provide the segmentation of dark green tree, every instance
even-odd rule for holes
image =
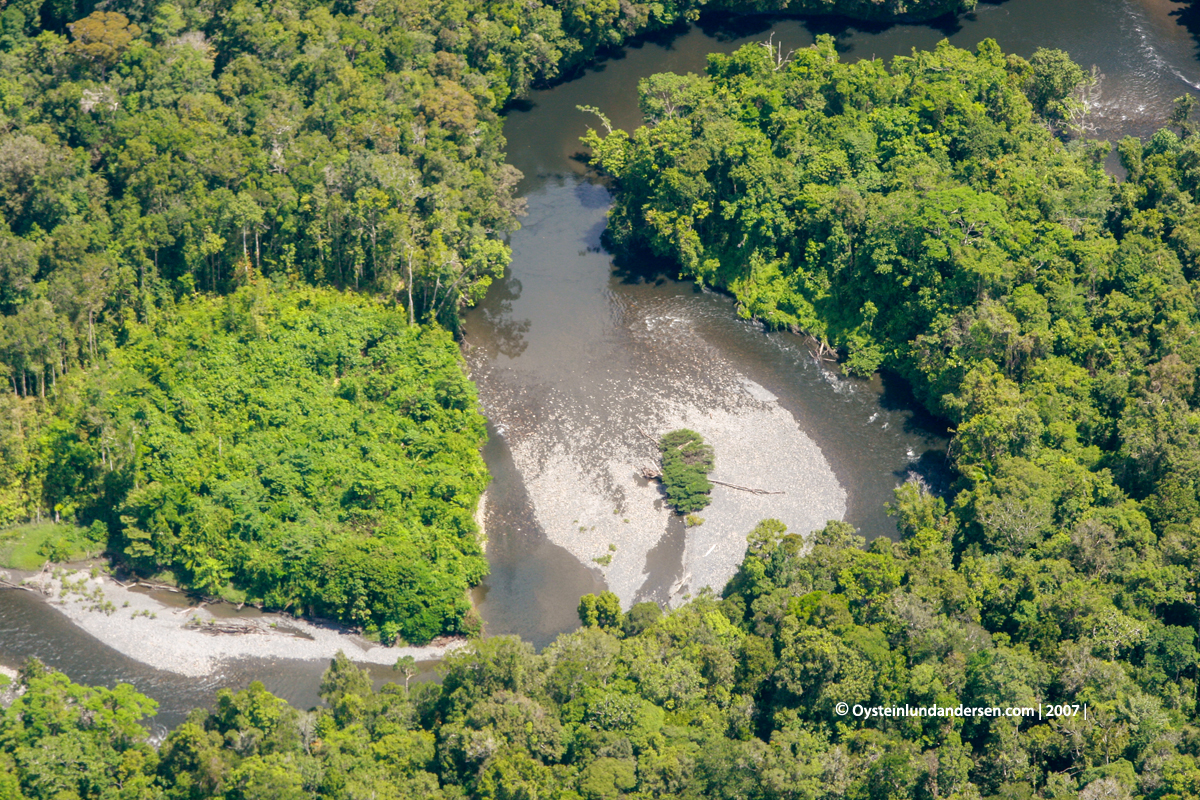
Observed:
[[[677,513],[684,514],[696,512],[706,507],[710,501],[709,494],[713,487],[707,476],[714,466],[714,454],[711,446],[707,445],[699,434],[687,429],[679,429],[666,434],[658,441],[662,462],[662,480],[668,500]]]

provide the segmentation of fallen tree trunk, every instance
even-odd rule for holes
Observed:
[[[29,586],[18,584],[5,580],[0,580],[0,587],[3,587],[28,591],[37,593],[37,590]]]
[[[729,488],[747,492],[758,495],[784,495],[785,491],[776,491],[761,489],[739,485],[708,478],[709,482]],[[645,480],[662,480],[662,470],[651,467],[643,466],[637,469]],[[636,427],[640,434],[658,446],[659,441],[644,430],[641,426],[637,425]],[[687,443],[678,447],[683,448]]]
[[[151,589],[162,590],[178,593],[182,593],[181,589],[167,585],[158,584],[154,584],[142,581],[137,581],[136,585],[147,587]]]
[[[747,492],[758,495],[784,495],[785,491],[776,491],[744,486],[730,483],[710,478],[708,478],[708,482],[718,485],[733,489]],[[661,471],[652,467],[642,466],[637,468],[642,477],[647,480],[662,480],[662,475]]]
[[[210,635],[238,635],[255,634],[264,635],[270,631],[257,624],[247,624],[230,621],[231,622],[211,622],[196,620],[189,620],[185,626]]]
[[[174,610],[174,614],[193,613],[200,610],[205,607],[208,603],[207,601],[203,601],[197,606],[178,609]]]
[[[708,478],[709,482],[715,484],[738,490],[744,491],[759,495],[782,495],[786,492],[780,491],[774,491],[749,487],[739,485]]]

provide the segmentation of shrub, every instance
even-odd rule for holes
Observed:
[[[71,544],[65,537],[55,537],[53,538],[47,538],[37,549],[38,554],[52,562],[59,563],[70,561],[73,551]]]
[[[620,628],[624,617],[621,610],[620,601],[615,594],[610,591],[604,591],[599,595],[589,594],[582,596],[577,610],[581,623],[586,627],[593,627],[598,626],[606,629],[613,630]]]

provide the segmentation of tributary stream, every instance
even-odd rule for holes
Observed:
[[[636,81],[659,71],[702,72],[708,52],[727,52],[771,36],[786,49],[807,46],[821,32],[835,35],[843,59],[886,58],[933,46],[943,38],[968,49],[990,36],[1006,51],[1028,56],[1038,47],[1058,47],[1104,75],[1093,136],[1149,135],[1166,119],[1172,99],[1200,85],[1200,67],[1188,4],[1165,0],[1012,0],[987,5],[949,26],[862,27],[826,20],[745,19],[722,25],[714,21],[628,49],[575,79],[534,94],[505,123],[510,162],[526,175],[521,187],[530,211],[512,238],[513,265],[466,320],[465,352],[492,428],[485,455],[493,475],[485,512],[491,573],[475,596],[490,635],[516,633],[540,647],[575,625],[579,595],[611,587],[627,603],[645,599],[676,604],[708,586],[718,591],[740,558],[747,533],[757,519],[775,515],[803,534],[832,518],[846,518],[869,537],[895,534],[883,507],[897,485],[915,474],[937,484],[945,443],[934,422],[914,413],[901,385],[848,379],[816,360],[801,337],[767,332],[735,315],[732,299],[660,275],[646,265],[615,265],[599,245],[611,196],[581,162],[579,137],[594,120],[575,106],[599,106],[619,128],[638,125]],[[160,701],[159,724],[174,725],[221,686],[239,688],[256,679],[301,708],[314,705],[323,662],[243,659],[201,680],[152,669],[97,642],[44,602],[25,591],[0,590],[0,663],[15,666],[35,655],[81,683],[110,685],[126,681]],[[687,528],[663,508],[656,487],[637,477],[636,468],[651,461],[655,446],[646,438],[682,424],[702,432],[718,450],[715,478],[783,493],[761,496],[718,487],[702,526]]]

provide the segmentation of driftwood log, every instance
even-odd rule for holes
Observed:
[[[198,605],[191,607],[182,608],[174,610],[174,614],[193,613],[202,609],[209,603],[206,599]]]
[[[0,580],[0,587],[24,590],[32,592],[36,592],[39,591],[29,586],[15,583],[5,580]]]
[[[749,487],[708,478],[709,482],[729,488],[747,492],[758,495],[784,495],[785,491],[775,491]],[[637,470],[645,480],[662,480],[661,467],[641,466]],[[637,429],[641,435],[657,444],[657,440],[638,425]]]
[[[46,561],[37,575],[23,581],[19,588],[23,588],[29,591],[33,591],[48,596],[52,595],[52,589],[48,581],[53,577],[46,574],[51,565],[51,561]]]
[[[182,590],[176,587],[159,584],[154,584],[142,581],[136,581],[134,585],[144,586],[151,589],[168,591],[181,594]]]
[[[193,619],[187,622],[185,626],[210,635],[240,635],[255,634],[264,635],[270,632],[269,628],[265,629],[260,625],[253,623],[244,623],[236,621],[216,621],[210,622]]]
[[[782,491],[774,491],[755,488],[738,485],[725,482],[710,478],[708,478],[709,482],[729,488],[748,492],[759,495],[782,495],[786,493]]]
[[[747,492],[758,495],[784,495],[785,491],[776,491],[744,486],[721,481],[710,477],[708,479],[710,483],[733,489]],[[651,480],[662,480],[662,475],[660,470],[650,467],[643,466],[638,469],[639,472],[644,479]]]
[[[827,342],[812,336],[808,336],[808,345],[810,352],[816,360],[823,362],[832,362],[837,363],[836,352]]]

